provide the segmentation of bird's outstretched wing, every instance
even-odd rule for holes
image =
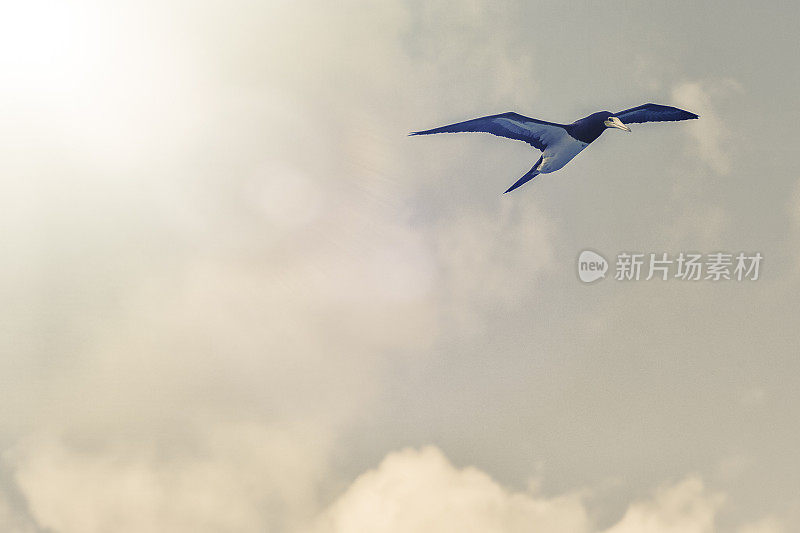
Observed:
[[[512,112],[488,116],[423,131],[413,132],[409,135],[421,135],[441,133],[474,132],[484,132],[529,143],[536,148],[543,151],[551,144],[563,138],[566,133],[563,125],[534,119]]]
[[[697,119],[698,115],[678,108],[662,105],[649,103],[619,112],[614,115],[626,124],[635,123],[667,121],[676,121],[692,119]]]

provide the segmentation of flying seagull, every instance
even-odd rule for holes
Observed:
[[[649,103],[616,113],[605,111],[597,112],[569,124],[559,124],[531,118],[512,112],[478,118],[423,131],[413,132],[409,135],[423,135],[439,133],[484,132],[526,142],[544,153],[530,170],[510,187],[505,193],[512,191],[529,181],[539,174],[551,173],[560,169],[597,138],[608,128],[617,128],[628,132],[632,130],[625,124],[636,123],[697,119],[699,115],[674,107]]]

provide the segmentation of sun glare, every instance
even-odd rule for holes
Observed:
[[[7,3],[0,18],[0,61],[4,92],[40,93],[58,93],[75,89],[98,53],[92,46],[92,40],[98,33],[87,16],[90,11],[68,2],[33,1]]]

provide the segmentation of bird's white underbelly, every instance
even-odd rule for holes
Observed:
[[[537,170],[541,173],[549,173],[560,169],[585,148],[588,144],[577,140],[567,134],[564,139],[553,145],[548,146],[543,155],[542,161]]]

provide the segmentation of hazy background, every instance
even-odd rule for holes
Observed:
[[[797,315],[800,280],[800,175],[798,162],[797,2],[506,3],[474,1],[296,2],[99,2],[31,0],[4,4],[0,17],[0,530],[12,532],[320,532],[775,533],[796,531],[800,512],[800,337]],[[635,125],[632,135],[610,130],[559,173],[540,177],[511,195],[500,194],[530,168],[539,154],[527,145],[484,135],[408,138],[406,132],[509,110],[566,123],[600,109],[616,111],[651,101],[681,106],[702,115],[692,123]],[[758,282],[578,282],[574,260],[585,247],[612,257],[618,252],[761,252],[765,259]]]

